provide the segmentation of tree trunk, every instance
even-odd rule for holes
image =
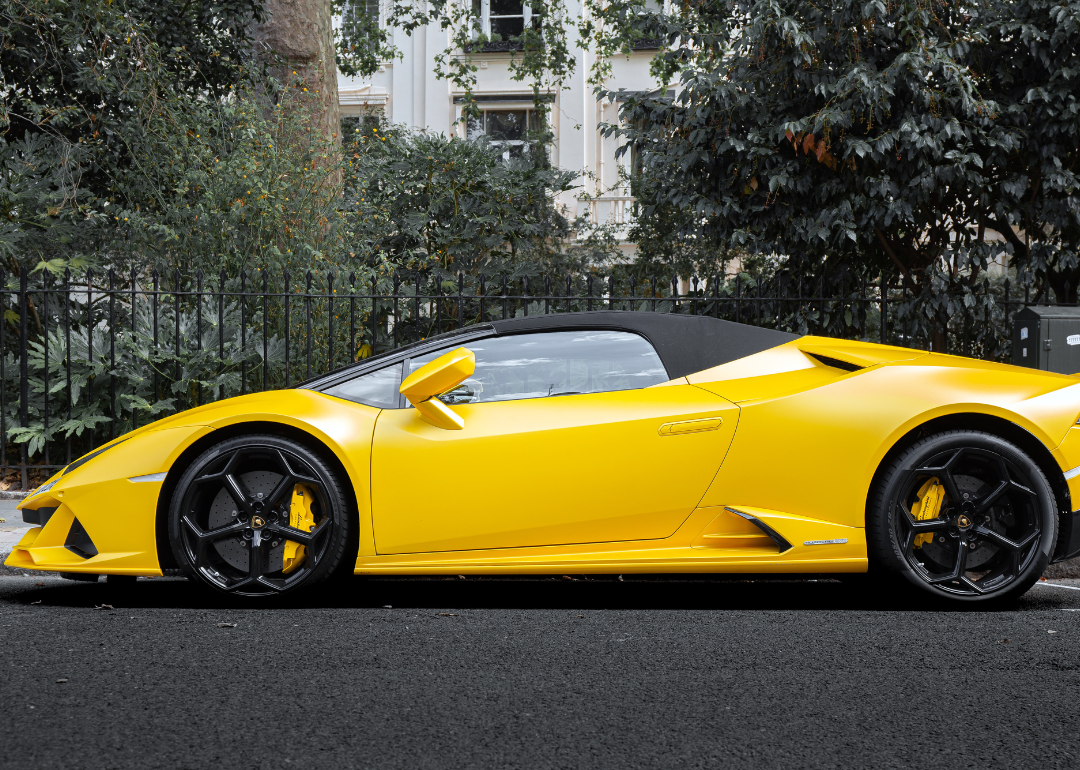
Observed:
[[[333,39],[331,0],[265,0],[266,20],[255,29],[255,39],[263,48],[268,58],[280,57],[284,60],[272,64],[271,69],[276,78],[284,84],[290,83],[297,77],[301,78],[320,111],[318,128],[328,140],[340,144],[340,110],[337,85],[337,70]]]

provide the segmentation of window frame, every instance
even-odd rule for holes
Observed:
[[[405,367],[404,362],[400,360],[395,362],[386,362],[381,366],[368,369],[351,377],[337,381],[333,384],[324,387],[319,391],[329,396],[378,410],[400,408],[400,402],[402,397],[400,393],[400,386],[403,380],[403,374]],[[396,367],[397,369],[396,386],[398,390],[393,399],[395,406],[380,406],[368,403],[334,393],[334,389],[360,379]]]
[[[375,18],[377,27],[384,30],[386,21],[384,11],[384,5],[383,0],[351,0],[344,10],[342,15],[345,19],[354,18],[361,15]]]
[[[510,159],[511,148],[518,147],[525,149],[537,145],[537,138],[530,138],[530,134],[540,134],[540,127],[535,104],[531,102],[491,102],[489,107],[482,102],[477,105],[481,113],[481,131],[477,134],[470,135],[471,126],[468,121],[465,126],[466,139],[471,141],[483,137],[488,137],[488,141],[492,146],[502,150],[501,156],[504,162]],[[488,114],[501,112],[525,112],[525,125],[522,139],[492,139],[488,133]],[[537,123],[535,128],[531,125],[535,119]]]
[[[668,369],[654,343],[643,334],[635,330],[625,328],[596,326],[592,327],[541,329],[504,334],[493,334],[486,337],[473,339],[469,342],[475,342],[482,339],[503,338],[507,339],[542,334],[596,332],[616,332],[636,336],[648,345],[658,360],[666,378],[665,382],[671,379]],[[403,382],[410,374],[409,367],[411,360],[418,357],[447,352],[463,345],[453,344],[444,347],[421,351],[417,350],[402,362],[401,378]],[[603,393],[624,392],[632,390],[642,390],[653,385],[616,391],[606,390],[562,395],[593,395]],[[543,400],[544,397],[510,399],[494,401],[484,401],[478,403],[510,403],[518,401]],[[410,408],[411,406],[404,395],[399,395],[399,408]]]
[[[334,387],[392,365],[401,365],[399,383],[409,376],[408,367],[412,359],[438,352],[444,353],[485,339],[519,337],[528,335],[571,332],[612,331],[635,335],[646,342],[657,356],[668,380],[672,377],[656,344],[646,335],[634,329],[612,325],[592,325],[546,328],[500,334],[491,324],[478,324],[474,327],[447,332],[448,337],[431,339],[410,344],[379,355],[369,362],[360,362],[310,380],[295,384],[293,388],[325,392]],[[401,409],[411,407],[406,397],[399,392],[397,407],[368,407],[379,409]],[[597,393],[622,391],[596,391]],[[504,402],[481,402],[486,403],[508,403]]]
[[[509,40],[503,41],[491,41],[491,19],[513,19],[522,18],[523,30],[528,28],[532,22],[533,16],[531,5],[527,2],[522,1],[522,14],[504,14],[493,16],[491,13],[491,0],[479,0],[480,11],[479,16],[479,28],[475,36],[482,34],[486,36],[490,42],[510,42]]]
[[[431,338],[399,347],[379,354],[370,358],[341,367],[334,371],[292,384],[289,388],[306,389],[322,392],[348,381],[415,356],[435,349],[457,347],[475,340],[497,335],[490,323],[485,323],[457,330],[453,330]]]

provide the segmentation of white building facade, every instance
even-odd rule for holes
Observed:
[[[450,81],[435,77],[436,59],[449,46],[449,32],[436,26],[420,27],[410,35],[394,29],[393,43],[403,57],[382,63],[377,73],[366,79],[338,76],[339,97],[342,116],[378,114],[381,120],[439,134],[465,136],[483,132],[512,152],[515,144],[520,144],[524,127],[534,125],[531,83],[513,81],[509,67],[512,55],[505,44],[495,43],[471,54],[478,69],[474,95],[485,117],[467,127],[461,123],[463,92]],[[598,102],[588,79],[594,64],[593,53],[577,44],[576,22],[583,10],[581,0],[568,0],[568,48],[576,58],[575,70],[565,83],[546,95],[551,101],[550,126],[554,139],[550,155],[554,165],[580,174],[576,191],[562,194],[557,202],[571,215],[589,214],[595,222],[627,223],[631,200],[626,180],[630,161],[628,153],[616,160],[617,138],[602,136],[600,125],[617,121],[617,104]],[[613,60],[606,88],[638,92],[654,90],[657,86],[648,69],[655,48],[644,48]],[[531,16],[528,4],[511,0],[479,0],[484,31],[505,40],[519,33]],[[384,25],[390,0],[358,0],[354,12],[378,13]]]

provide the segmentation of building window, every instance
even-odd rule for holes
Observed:
[[[347,0],[341,19],[342,31],[359,45],[363,45],[364,40],[368,41],[368,46],[374,47],[379,44],[380,32],[385,25],[381,13],[381,0]]]
[[[347,140],[357,133],[365,133],[381,127],[383,120],[383,112],[381,108],[366,108],[359,114],[343,115],[341,119],[342,137]]]
[[[379,26],[380,20],[380,0],[350,0],[346,8],[344,16],[347,22],[361,23],[365,22],[374,26]]]
[[[479,19],[479,32],[485,35],[490,43],[507,43],[521,36],[527,27],[537,25],[539,17],[534,17],[530,6],[526,3],[509,0],[473,0],[474,12]]]
[[[523,155],[527,147],[535,143],[539,129],[539,120],[536,111],[530,108],[516,109],[484,109],[479,118],[471,118],[468,122],[468,137],[473,140],[486,135],[493,145],[502,149],[504,160]]]
[[[523,3],[510,0],[482,0],[482,7],[487,5],[487,33],[492,40],[505,40],[522,35],[526,26],[531,20],[531,9]]]

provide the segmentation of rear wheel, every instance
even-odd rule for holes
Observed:
[[[188,468],[177,485],[170,508],[169,525],[170,544],[178,563],[189,577],[219,591],[247,596],[271,596],[294,592],[321,582],[341,566],[354,523],[341,482],[329,466],[315,452],[296,442],[269,434],[229,439],[207,450]]]
[[[935,596],[965,602],[1012,599],[1026,592],[1044,571],[1056,542],[1057,528],[1056,504],[1048,482],[1037,464],[1016,446],[994,435],[973,431],[951,431],[930,436],[916,443],[890,464],[873,490],[867,525],[868,543],[871,559],[903,576],[907,582]]]

